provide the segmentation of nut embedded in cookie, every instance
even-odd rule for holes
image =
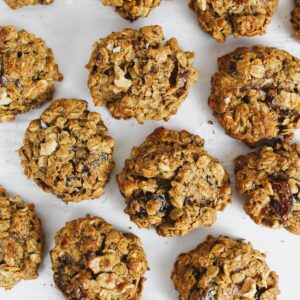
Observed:
[[[273,228],[282,227],[295,234],[300,234],[300,171],[299,167],[300,163],[300,144],[291,144],[278,142],[274,147],[266,146],[259,150],[248,154],[239,156],[235,160],[236,186],[239,193],[245,195],[244,208],[247,214],[258,224]]]
[[[18,151],[27,177],[34,180],[44,191],[52,193],[66,202],[76,202],[87,199],[97,198],[102,195],[105,186],[109,179],[110,173],[114,166],[112,158],[112,154],[114,146],[114,140],[108,135],[108,131],[99,114],[95,112],[89,112],[87,109],[87,102],[83,100],[71,99],[62,99],[53,101],[51,105],[46,109],[39,119],[33,120],[30,124],[25,134],[24,143],[23,147]]]
[[[107,223],[102,219],[98,217],[90,217],[86,217],[69,222],[56,234],[55,241],[55,248],[50,252],[54,276],[54,280],[58,289],[62,292],[66,300],[79,299],[84,299],[95,300],[100,299],[123,300],[139,300],[143,289],[144,275],[148,266],[145,253],[138,237],[129,233],[122,233],[113,229],[112,225]]]
[[[221,300],[226,299],[239,300],[243,299],[252,300],[274,300],[278,299],[279,292],[278,283],[278,276],[275,272],[270,270],[265,260],[265,255],[259,251],[253,249],[251,243],[246,243],[241,240],[234,240],[224,236],[216,237],[208,236],[205,242],[200,244],[192,251],[179,255],[175,263],[171,276],[175,289],[178,291],[180,300],[203,299],[212,299]]]
[[[15,9],[23,7],[29,5],[46,5],[50,4],[54,2],[54,0],[4,0],[10,8]]]
[[[141,125],[146,120],[167,120],[176,113],[180,105],[188,95],[188,91],[195,83],[198,77],[198,71],[193,67],[194,53],[181,51],[175,38],[165,41],[161,26],[146,26],[139,30],[127,29],[110,35],[95,43],[90,60],[86,67],[90,71],[88,85],[95,104],[100,106],[106,105],[115,119],[128,119],[134,116]]]
[[[272,16],[276,10],[278,5],[278,0],[254,0],[250,1],[230,0],[190,0],[189,4],[190,8],[194,11],[197,17],[199,24],[203,31],[209,34],[219,42],[223,43],[230,34],[237,38],[245,36],[248,37],[265,34],[266,28],[270,22]]]
[[[63,75],[59,72],[58,67],[54,60],[54,56],[52,50],[46,47],[45,42],[40,38],[24,30],[18,31],[12,26],[0,26],[0,122],[10,121],[14,120],[17,114],[20,114],[41,106],[46,102],[52,100],[52,96],[55,90],[54,82],[63,80]]]
[[[35,212],[34,205],[24,203],[22,199],[18,196],[14,198],[7,196],[4,188],[0,185],[0,286],[6,289],[12,289],[19,281],[36,279],[38,276],[38,269],[42,259],[43,244],[44,244],[43,236],[41,232],[41,222]]]
[[[295,31],[295,35],[300,41],[300,0],[295,0],[295,2],[296,6],[292,12],[292,16],[291,21]]]
[[[147,17],[152,10],[160,5],[160,0],[107,0],[99,0],[106,6],[111,6],[115,8],[116,12],[117,12],[124,18],[130,21],[134,21],[141,17]]]
[[[294,131],[300,127],[300,60],[285,51],[274,48],[262,46],[255,46],[251,48],[242,47],[218,59],[218,71],[213,76],[211,80],[211,92],[208,103],[214,114],[219,120],[225,131],[230,136],[244,142],[250,146],[254,146],[259,142],[266,140],[270,140],[282,136],[286,139],[292,138]]]
[[[204,142],[199,136],[190,134],[186,131],[177,131],[169,130],[159,127],[145,141],[141,146],[132,148],[131,158],[126,160],[123,170],[117,177],[118,185],[127,205],[125,211],[139,228],[146,228],[155,227],[158,234],[162,236],[181,236],[200,226],[212,226],[216,220],[218,211],[223,211],[232,198],[229,177],[221,164],[204,150]]]

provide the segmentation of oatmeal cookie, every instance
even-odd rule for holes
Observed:
[[[149,228],[154,225],[158,234],[162,236],[181,236],[200,226],[212,226],[216,220],[218,211],[223,211],[232,198],[229,177],[221,164],[204,150],[204,141],[199,136],[190,134],[186,131],[177,131],[169,130],[159,127],[151,134],[142,145],[133,148],[131,158],[126,160],[123,171],[117,175],[117,181],[121,192],[125,199],[127,206],[125,211],[139,228]]]
[[[107,223],[100,217],[87,217],[68,222],[56,235],[55,240],[55,248],[50,252],[52,263],[52,267],[54,274],[54,280],[58,289],[62,292],[66,300],[86,299],[93,300],[139,300],[141,295],[145,278],[143,276],[147,269],[147,260],[139,238],[133,234],[127,233],[122,233],[113,229],[112,225]]]
[[[87,66],[90,72],[88,83],[95,105],[106,105],[114,117],[118,119],[127,119],[134,116],[141,125],[145,120],[167,120],[177,112],[178,108],[187,96],[190,87],[195,84],[198,77],[197,71],[192,65],[194,58],[194,53],[180,50],[176,39],[172,38],[165,42],[161,26],[146,26],[139,30],[125,29],[121,32],[113,33],[95,44],[90,60]]]
[[[278,142],[275,146],[264,146],[261,150],[237,157],[235,161],[236,186],[239,193],[246,196],[244,203],[244,208],[247,214],[258,224],[274,228],[279,227],[283,227],[289,231],[296,234],[300,234],[300,144],[290,144],[282,142]]]
[[[34,108],[38,108],[46,102],[52,100],[52,95],[55,91],[54,82],[63,80],[63,75],[59,72],[57,64],[55,64],[53,53],[51,49],[47,48],[43,40],[24,30],[17,32],[15,27],[9,26],[6,27],[0,26],[0,122],[15,120],[15,115],[26,112]]]
[[[7,196],[4,188],[0,185],[0,286],[6,289],[12,289],[20,280],[30,280],[38,278],[38,269],[42,260],[43,240],[43,236],[41,232],[41,223],[35,212],[34,205],[32,204],[25,204],[19,196],[14,198]]]
[[[108,134],[107,129],[98,113],[87,111],[87,102],[83,100],[71,99],[62,99],[53,101],[48,109],[46,109],[39,119],[33,120],[30,124],[25,134],[24,143],[23,147],[18,151],[27,177],[34,180],[44,191],[52,193],[66,202],[76,202],[87,199],[98,198],[103,192],[105,186],[109,179],[110,173],[114,166],[112,159],[112,154],[114,146],[114,141]]]
[[[243,299],[252,300],[274,300],[278,299],[279,292],[278,285],[278,276],[275,272],[270,270],[265,260],[265,255],[259,251],[253,249],[251,243],[246,243],[241,240],[235,240],[222,236],[215,238],[209,235],[206,241],[200,244],[193,251],[179,255],[174,266],[171,277],[175,288],[178,291],[180,300],[212,299],[219,300],[227,299],[234,300],[239,300]]]
[[[53,3],[54,0],[4,0],[8,5],[9,6],[13,9],[15,9],[23,7],[29,5],[47,5]]]
[[[296,6],[294,10],[292,12],[292,17],[291,21],[294,27],[295,31],[295,35],[300,41],[300,0],[295,0]]]
[[[102,3],[106,6],[111,6],[115,8],[116,12],[117,12],[124,18],[130,21],[134,21],[141,17],[147,17],[152,10],[160,5],[160,0],[101,0]]]
[[[271,22],[271,17],[277,9],[278,4],[278,0],[253,0],[249,1],[233,0],[190,0],[189,5],[196,15],[200,26],[202,30],[209,34],[219,42],[223,43],[230,34],[232,34],[237,38],[244,36],[250,37],[265,34],[267,25]]]
[[[255,146],[259,141],[270,140],[279,136],[284,136],[285,140],[293,137],[293,132],[300,127],[300,60],[286,52],[275,48],[260,46],[255,46],[251,48],[242,47],[218,59],[218,72],[213,75],[211,82],[212,86],[209,101],[209,105],[225,130],[227,134],[234,138],[245,142],[250,146]]]

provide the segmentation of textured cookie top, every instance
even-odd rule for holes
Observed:
[[[3,0],[13,9],[20,8],[24,6],[31,5],[47,5],[53,3],[54,0]]]
[[[258,251],[253,249],[251,243],[245,243],[241,240],[235,240],[222,236],[218,238],[208,236],[207,240],[199,245],[196,249],[190,252],[179,255],[177,259],[171,276],[176,290],[178,291],[180,300],[189,300],[208,299],[221,300],[227,299],[234,300],[276,300],[279,294],[278,283],[278,277],[276,273],[270,270],[265,261],[265,255]]]
[[[295,0],[295,2],[296,6],[292,12],[292,17],[291,21],[294,27],[295,31],[295,35],[300,41],[300,0]]]
[[[39,219],[35,213],[33,204],[25,204],[20,197],[11,198],[6,195],[4,188],[0,186],[0,286],[6,289],[10,289],[22,279],[27,280],[38,278],[38,269],[42,260],[43,238],[41,231],[41,224]]]
[[[300,60],[284,51],[273,48],[261,46],[255,46],[252,48],[239,48],[232,52],[218,59],[218,72],[212,77],[211,84],[211,94],[209,98],[209,105],[212,109],[215,116],[219,119],[227,134],[252,146],[262,140],[270,140],[281,135],[287,138],[291,138],[295,130],[300,127]]]
[[[52,267],[54,274],[54,280],[58,289],[64,294],[66,300],[77,300],[82,299],[97,300],[101,299],[106,300],[123,300],[128,299],[139,300],[143,287],[144,278],[143,276],[147,269],[147,260],[139,238],[133,234],[125,233],[121,233],[113,229],[111,224],[106,223],[103,219],[96,217],[86,217],[69,222],[58,232],[55,238],[55,247],[51,252]]]
[[[146,26],[139,30],[125,29],[121,32],[114,33],[94,44],[94,49],[87,67],[90,72],[88,83],[92,96],[96,105],[106,105],[116,119],[126,119],[135,117],[139,123],[152,119],[157,120],[167,120],[176,113],[179,106],[187,96],[189,88],[195,83],[199,75],[192,65],[194,58],[194,53],[180,51],[177,40],[173,38],[165,42],[161,26]]]
[[[204,142],[199,136],[183,131],[177,132],[160,127],[147,137],[145,142],[132,150],[131,159],[126,160],[123,171],[116,176],[120,190],[125,199],[127,206],[125,211],[138,226],[144,228],[155,226],[158,234],[164,236],[183,236],[193,229],[202,226],[211,226],[215,222],[218,211],[223,210],[231,200],[231,189],[228,175],[221,164],[203,149]]]
[[[270,23],[271,17],[274,13],[278,5],[278,0],[250,0],[252,1],[245,0],[190,0],[189,6],[196,13],[199,24],[203,31],[208,33],[219,42],[223,43],[230,34],[232,34],[237,38],[243,36],[251,37],[264,34],[266,30],[266,26]]]
[[[107,129],[103,123],[99,114],[95,112],[89,112],[87,109],[87,102],[82,100],[72,99],[60,99],[53,102],[44,112],[39,119],[33,120],[30,124],[25,134],[23,147],[18,151],[27,177],[33,179],[44,191],[52,193],[66,202],[73,201],[77,201],[99,197],[103,192],[111,171],[114,166],[112,159],[112,154],[114,146],[114,141],[108,134]]]
[[[135,21],[136,20],[140,17],[147,17],[151,11],[155,8],[160,5],[160,0],[99,0],[106,6],[110,6],[114,7],[117,12],[124,18],[131,21]]]
[[[265,147],[258,151],[237,157],[235,161],[236,185],[239,192],[246,196],[244,204],[244,209],[256,223],[271,227],[283,227],[295,234],[300,234],[300,144],[277,143],[274,147]]]
[[[39,107],[46,102],[52,99],[52,95],[55,89],[54,84],[55,81],[62,81],[63,75],[59,72],[58,67],[55,63],[52,50],[46,47],[45,43],[42,39],[38,38],[24,30],[17,32],[15,28],[11,26],[5,27],[0,27],[0,122],[7,121],[11,121],[15,119],[15,115],[26,112],[31,109]]]

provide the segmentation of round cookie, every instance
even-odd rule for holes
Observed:
[[[295,234],[300,234],[300,144],[291,144],[278,142],[274,147],[266,146],[259,150],[248,154],[239,156],[235,160],[236,186],[239,193],[246,196],[244,203],[244,208],[247,214],[258,224],[274,228],[278,227],[282,227]]]
[[[131,154],[131,159],[127,159],[122,172],[117,175],[117,181],[121,192],[125,199],[127,206],[125,211],[136,225],[141,228],[155,227],[158,234],[162,236],[182,236],[201,226],[212,226],[216,220],[218,211],[223,211],[232,198],[229,177],[221,164],[204,150],[204,142],[199,136],[190,134],[186,131],[173,131],[160,127],[147,137],[146,141],[138,147],[134,147]]]
[[[29,5],[47,5],[53,3],[54,0],[4,0],[8,5],[9,6],[13,9],[20,8]]]
[[[5,189],[0,185],[0,286],[6,289],[12,289],[20,280],[30,280],[38,278],[38,269],[42,259],[43,243],[44,245],[43,237],[41,230],[41,224],[39,219],[35,212],[34,205],[32,204],[25,204],[19,196],[12,198],[6,195]]]
[[[103,299],[118,300],[139,300],[141,295],[145,278],[143,276],[147,269],[147,260],[139,238],[131,233],[124,233],[114,230],[112,226],[99,217],[86,217],[69,222],[56,234],[55,241],[55,248],[50,252],[54,276],[54,280],[58,289],[62,292],[66,300],[84,299],[95,300]]]
[[[9,26],[0,26],[0,122],[15,120],[15,115],[26,112],[34,108],[38,108],[46,102],[51,100],[55,89],[54,82],[63,80],[63,75],[59,72],[57,64],[55,63],[52,50],[46,47],[45,42],[40,38],[24,30],[18,32],[15,27]]]
[[[295,0],[295,2],[296,6],[292,12],[292,17],[291,21],[294,27],[296,39],[297,37],[300,41],[300,0]]]
[[[110,173],[114,166],[112,158],[112,154],[114,146],[114,141],[108,134],[107,129],[98,113],[87,111],[87,101],[73,99],[62,99],[53,101],[51,105],[46,109],[39,119],[33,120],[30,124],[25,134],[23,147],[18,151],[27,177],[34,180],[44,191],[52,193],[66,202],[76,202],[87,199],[98,198],[103,192],[105,186],[109,179]]]
[[[198,77],[198,72],[192,65],[194,58],[194,53],[181,51],[175,37],[165,42],[161,26],[146,26],[139,30],[125,29],[121,32],[113,33],[95,43],[91,57],[87,67],[90,72],[88,85],[96,106],[106,105],[114,117],[118,119],[127,119],[133,117],[141,124],[146,120],[167,120],[177,112],[178,108],[187,96],[190,88],[196,81]]]
[[[221,300],[225,299],[238,300],[244,299],[251,300],[274,300],[278,299],[279,290],[278,287],[278,276],[275,272],[270,270],[265,260],[265,255],[259,251],[253,249],[251,243],[246,243],[241,240],[235,240],[222,236],[215,238],[209,235],[205,242],[201,243],[193,251],[179,255],[174,266],[171,277],[175,288],[178,291],[180,300],[187,300],[210,299]]]
[[[223,43],[231,33],[236,38],[245,36],[247,37],[251,37],[264,34],[267,26],[271,22],[271,17],[277,9],[278,4],[278,0],[254,0],[250,1],[230,0],[190,0],[189,4],[190,8],[194,11],[197,17],[199,24],[203,31],[209,34],[219,42]]]
[[[214,74],[211,80],[211,94],[209,98],[209,105],[225,130],[228,135],[246,143],[250,146],[255,146],[259,141],[270,140],[282,135],[286,139],[292,138],[294,131],[300,127],[300,60],[286,52],[275,48],[260,46],[255,46],[251,48],[242,47],[218,59],[218,72]]]
[[[106,6],[111,6],[115,8],[116,12],[117,12],[124,18],[130,21],[134,21],[141,17],[147,17],[152,10],[160,5],[160,0],[101,0],[102,4]]]

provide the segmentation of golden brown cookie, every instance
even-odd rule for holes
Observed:
[[[117,12],[124,18],[130,21],[134,21],[141,17],[147,17],[152,10],[160,5],[160,0],[99,0],[106,6],[111,6],[115,8],[116,12]]]
[[[20,280],[30,280],[38,278],[38,269],[42,259],[43,243],[44,245],[43,237],[41,230],[41,222],[35,212],[34,205],[24,203],[20,197],[18,196],[14,198],[7,196],[4,188],[0,185],[0,286],[6,289],[12,289]]]
[[[242,300],[274,300],[278,299],[279,290],[278,287],[278,276],[275,272],[270,270],[265,260],[265,255],[259,251],[253,249],[251,243],[246,243],[241,240],[235,240],[222,236],[215,238],[209,235],[206,241],[200,244],[193,251],[179,255],[174,266],[171,277],[175,288],[179,294],[179,300]]]
[[[145,278],[143,276],[147,269],[147,260],[139,238],[133,234],[127,233],[122,233],[113,229],[112,225],[107,223],[102,219],[98,217],[86,217],[69,222],[56,234],[55,241],[55,248],[50,252],[52,263],[52,267],[54,274],[54,280],[58,289],[62,292],[66,300],[77,300],[81,299],[96,300],[139,300],[141,295]]]
[[[249,1],[233,0],[190,0],[189,5],[196,15],[200,26],[202,30],[209,34],[219,42],[223,43],[230,34],[237,38],[245,36],[248,37],[265,34],[266,28],[271,21],[271,17],[277,9],[278,4],[278,0],[253,0]]]
[[[62,99],[53,101],[51,105],[46,109],[39,119],[33,120],[30,124],[25,134],[24,143],[23,147],[18,151],[27,177],[34,180],[44,191],[52,193],[66,202],[76,202],[87,199],[97,198],[103,194],[104,188],[109,179],[110,173],[114,166],[112,155],[114,144],[113,139],[108,135],[108,131],[99,114],[95,112],[89,112],[87,109],[87,102],[83,100],[71,99]]]
[[[45,42],[40,38],[23,30],[18,32],[15,27],[9,26],[0,26],[0,122],[15,120],[15,115],[26,112],[34,108],[38,108],[46,102],[51,100],[55,89],[54,82],[63,80],[63,75],[59,72],[57,64],[55,63],[52,50],[46,47]]]
[[[146,228],[155,227],[158,234],[162,236],[181,236],[200,226],[212,226],[216,220],[218,211],[223,211],[232,198],[229,177],[221,164],[204,150],[204,141],[199,136],[190,134],[186,131],[177,131],[169,130],[159,127],[145,141],[141,146],[132,148],[131,159],[126,160],[123,170],[117,177],[118,185],[127,205],[125,211],[139,228]]]
[[[292,17],[291,21],[294,27],[296,39],[297,37],[300,41],[300,0],[295,0],[295,3],[296,5],[293,11],[292,12]]]
[[[114,33],[94,44],[93,52],[87,67],[90,72],[88,83],[95,105],[106,105],[114,117],[118,119],[127,119],[133,117],[141,124],[146,120],[167,120],[177,112],[178,108],[187,96],[190,88],[196,81],[198,77],[197,71],[192,65],[194,58],[194,53],[181,51],[175,37],[165,42],[161,26],[146,26],[139,30],[125,29],[121,32]]]
[[[248,215],[258,224],[274,228],[282,227],[295,234],[300,234],[300,144],[291,144],[278,142],[274,147],[266,146],[259,150],[248,154],[237,157],[235,161],[236,186],[239,193],[246,196],[244,203],[244,208]]]
[[[285,51],[274,48],[261,46],[255,46],[251,48],[242,47],[218,59],[218,72],[213,75],[211,82],[211,94],[209,98],[209,105],[225,130],[228,135],[246,143],[250,146],[255,146],[259,141],[270,140],[282,135],[286,139],[292,138],[294,131],[300,127],[300,60]]]
[[[13,9],[20,8],[29,5],[47,5],[53,3],[54,0],[4,0],[8,5],[9,6]]]

